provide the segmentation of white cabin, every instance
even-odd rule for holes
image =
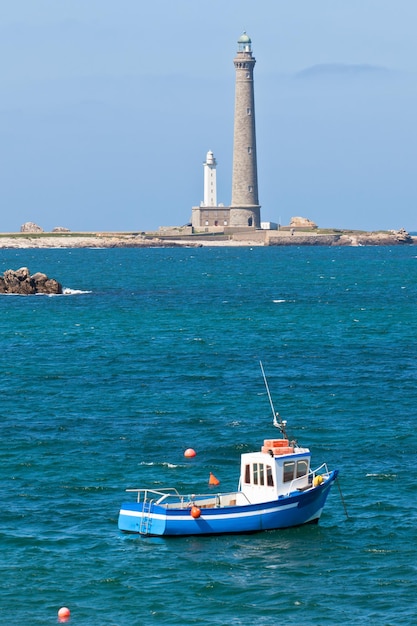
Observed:
[[[259,503],[276,500],[280,496],[286,495],[290,492],[304,490],[311,486],[312,475],[310,471],[310,464],[311,454],[308,448],[290,446],[288,440],[282,439],[278,440],[265,440],[260,452],[245,453],[241,455],[241,469],[238,498],[237,504]]]

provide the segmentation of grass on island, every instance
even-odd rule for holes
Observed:
[[[155,238],[166,239],[196,238],[228,238],[230,235],[223,232],[197,232],[185,234],[179,233],[165,233],[154,231],[126,231],[116,232],[33,232],[0,233],[0,238],[17,239],[31,239],[54,238],[60,239],[71,238],[106,238],[141,237],[151,239]],[[391,231],[383,230],[370,231],[349,229],[337,229],[327,228],[307,229],[298,228],[294,230],[294,235],[303,235],[307,234],[312,236],[329,235],[355,235],[378,234],[387,234]],[[288,234],[290,228],[286,227],[285,230],[279,230],[269,231],[279,236],[280,233]]]
[[[84,237],[86,238],[91,237],[99,237],[101,238],[108,237],[142,236],[146,234],[142,232],[47,232],[35,233],[25,232],[27,233],[20,232],[16,233],[0,233],[0,237],[3,238],[19,239],[24,238],[36,239],[47,238],[68,238],[75,237],[79,238]]]

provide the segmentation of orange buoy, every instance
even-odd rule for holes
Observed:
[[[216,478],[212,472],[210,472],[209,483],[209,485],[213,485],[215,486],[220,484],[220,481]]]
[[[191,458],[196,456],[196,453],[194,449],[190,448],[189,448],[184,452],[184,456],[188,458]]]
[[[66,607],[61,607],[58,612],[58,618],[59,622],[67,622],[70,617],[70,609]]]
[[[191,516],[195,519],[197,519],[200,517],[201,513],[201,512],[200,508],[194,505],[191,509],[190,512]]]

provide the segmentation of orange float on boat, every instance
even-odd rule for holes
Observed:
[[[288,447],[289,443],[290,442],[286,439],[276,439],[272,440],[264,440],[264,446],[268,448],[287,447]]]
[[[272,447],[262,446],[261,451],[264,453],[272,453],[273,456],[283,455],[288,454],[292,454],[294,451],[294,447],[292,446],[278,447]]]
[[[201,516],[201,512],[200,508],[194,505],[191,509],[190,512],[191,516],[195,519],[197,519]]]

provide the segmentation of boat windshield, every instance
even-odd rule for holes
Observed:
[[[299,478],[308,474],[308,461],[304,459],[296,461],[288,461],[284,462],[283,467],[283,482],[290,482],[295,478]]]

